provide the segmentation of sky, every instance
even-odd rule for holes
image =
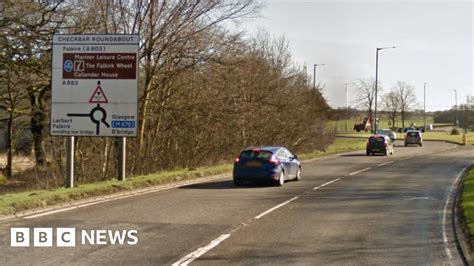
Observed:
[[[455,104],[455,94],[453,90],[457,90],[458,104],[465,103],[467,95],[473,95],[474,74],[473,76],[474,49],[473,18],[474,5],[472,0],[444,1],[414,0],[408,1],[364,0],[263,0],[264,7],[256,18],[246,20],[239,27],[250,37],[263,29],[276,38],[284,36],[287,40],[296,64],[302,67],[306,64],[308,75],[313,76],[313,64],[326,64],[316,68],[317,83],[324,85],[323,94],[332,107],[343,107],[346,103],[344,83],[348,82],[349,106],[356,106],[354,81],[375,77],[375,56],[377,47],[386,47],[397,46],[397,49],[379,50],[379,78],[384,92],[389,91],[397,81],[404,81],[414,86],[420,109],[423,107],[423,85],[426,81],[426,109],[429,111],[450,109]]]

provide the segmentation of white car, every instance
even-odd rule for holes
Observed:
[[[378,135],[379,134],[388,136],[392,142],[396,140],[397,136],[397,135],[393,130],[387,129],[380,129],[378,130],[377,131]]]

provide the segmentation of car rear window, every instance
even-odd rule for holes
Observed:
[[[409,132],[408,131],[407,136],[412,137],[419,137],[420,136],[418,132]]]
[[[241,152],[240,157],[242,159],[266,159],[264,160],[271,158],[271,157],[273,154],[272,152],[261,150],[259,151],[248,150]]]
[[[371,143],[380,143],[385,142],[385,138],[383,137],[370,137],[369,140]]]

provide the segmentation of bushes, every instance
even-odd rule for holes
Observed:
[[[461,131],[457,128],[455,127],[451,130],[450,134],[453,135],[460,135],[461,133]]]

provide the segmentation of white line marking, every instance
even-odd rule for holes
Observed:
[[[31,219],[48,215],[62,212],[70,210],[76,209],[93,205],[105,202],[112,201],[112,200],[125,198],[130,196],[132,195],[128,195],[125,197],[116,198],[112,199],[108,199],[103,201],[88,203],[76,206],[70,207],[67,208],[54,210],[38,214],[25,217],[23,218],[26,219]]]
[[[127,194],[119,196],[115,196],[111,195],[113,197],[104,199],[100,199],[96,201],[86,203],[73,206],[56,209],[24,217],[24,219],[31,219],[48,215],[62,212],[80,208],[98,204],[122,199],[152,193],[171,189],[197,184],[204,183],[212,180],[200,180],[196,181],[193,181],[181,184],[169,185],[169,186],[154,188],[135,191],[131,191]]]
[[[449,191],[447,199],[445,203],[443,213],[442,230],[443,240],[445,247],[445,251],[449,259],[452,259],[452,255],[450,250],[448,246],[447,231],[446,229],[447,225],[447,219],[448,207],[453,189],[456,184],[457,184],[459,179],[465,171],[467,168],[466,166],[458,175],[452,184]]]
[[[203,247],[201,247],[189,254],[185,256],[176,262],[171,265],[175,266],[182,265],[184,266],[187,265],[201,256],[210,250],[218,245],[223,241],[229,237],[230,237],[230,234],[224,234],[213,240],[207,245]]]
[[[339,178],[336,179],[328,182],[327,182],[319,186],[313,188],[313,190],[317,190],[328,185],[338,181],[341,179]]]
[[[363,169],[350,173],[349,176],[352,176],[365,171],[372,169],[371,167],[368,167]]]
[[[284,202],[264,212],[254,217],[254,219],[259,219],[269,213],[289,203],[299,198],[300,197],[296,196],[292,198],[291,199]]]
[[[395,162],[393,161],[389,161],[389,162],[378,164],[378,166],[384,166]]]

